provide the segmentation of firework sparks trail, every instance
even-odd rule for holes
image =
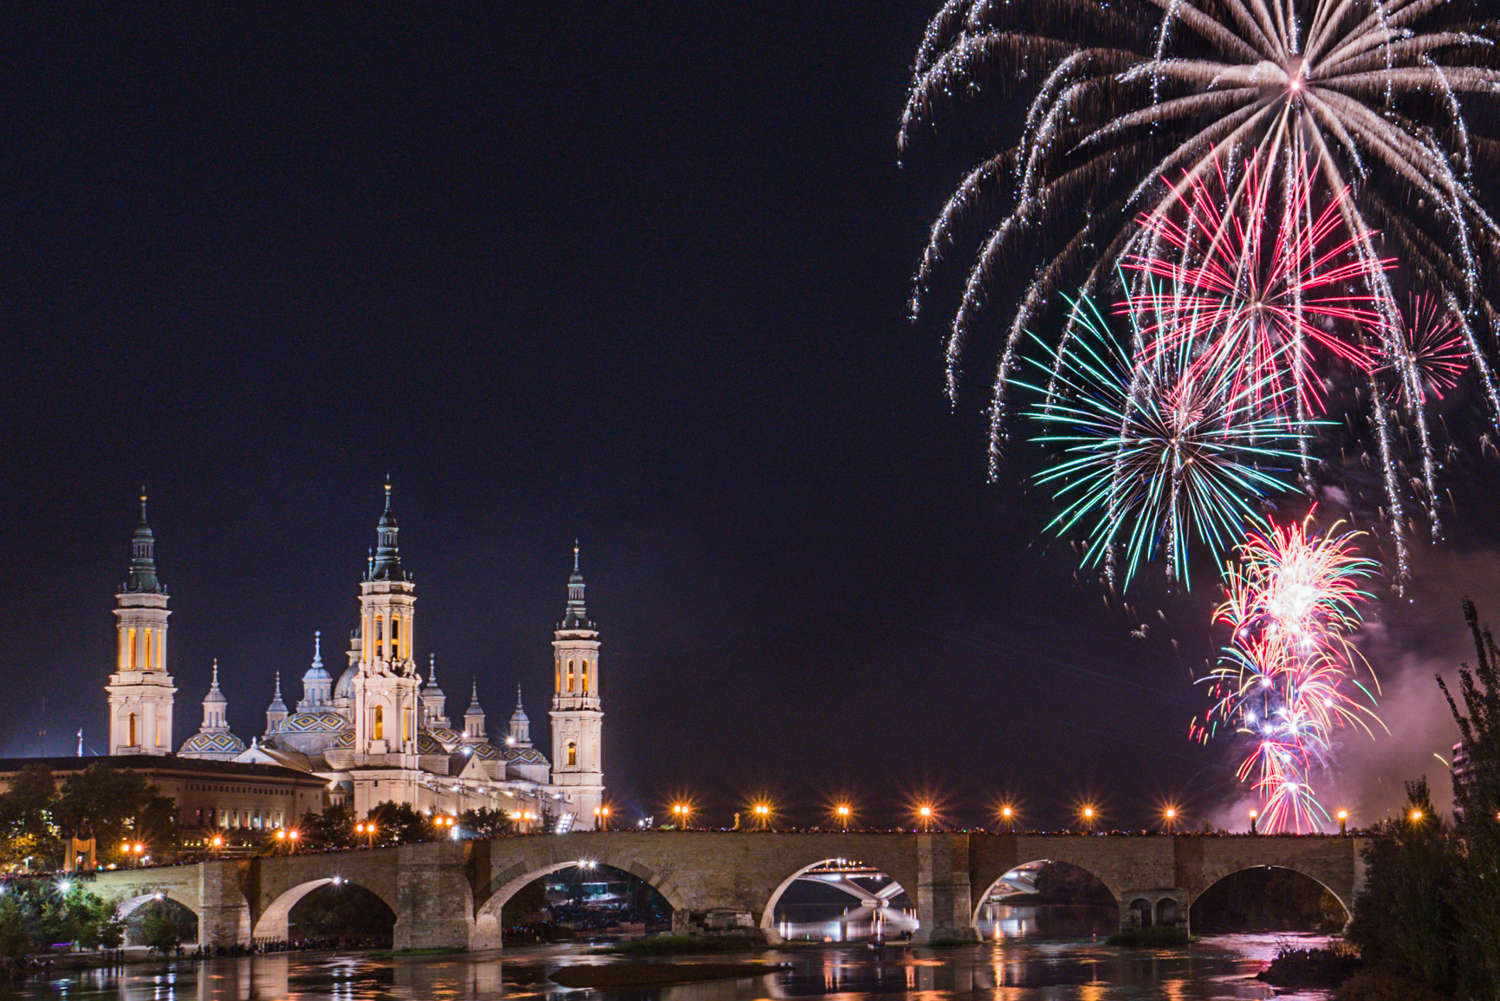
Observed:
[[[1315,794],[1311,773],[1329,760],[1335,730],[1352,726],[1370,735],[1381,724],[1375,711],[1378,682],[1348,637],[1361,623],[1360,607],[1369,597],[1364,585],[1379,569],[1375,562],[1361,555],[1355,544],[1360,534],[1337,523],[1322,535],[1314,528],[1314,511],[1302,523],[1271,524],[1269,531],[1250,534],[1226,568],[1225,599],[1215,612],[1214,622],[1230,631],[1219,662],[1206,679],[1213,703],[1203,723],[1193,722],[1193,736],[1206,742],[1224,727],[1251,744],[1235,775],[1262,799],[1265,830],[1301,833],[1317,830],[1327,817]]]
[[[1027,414],[1040,428],[1033,438],[1057,458],[1037,475],[1037,482],[1051,487],[1062,508],[1048,528],[1061,534],[1080,533],[1086,540],[1085,564],[1112,568],[1115,549],[1122,551],[1126,585],[1142,565],[1162,557],[1170,578],[1188,583],[1189,547],[1194,541],[1212,553],[1215,563],[1258,517],[1259,498],[1293,489],[1289,472],[1297,463],[1295,444],[1300,430],[1289,429],[1276,410],[1261,405],[1278,391],[1263,378],[1240,381],[1235,364],[1204,364],[1195,341],[1185,337],[1141,360],[1132,349],[1140,330],[1118,338],[1093,300],[1082,296],[1074,302],[1070,320],[1080,331],[1061,349],[1042,348],[1044,359],[1027,359],[1046,380],[1030,386],[1040,397]]]

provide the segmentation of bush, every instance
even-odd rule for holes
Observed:
[[[1106,945],[1139,948],[1163,948],[1185,946],[1191,941],[1187,930],[1179,926],[1158,925],[1141,928],[1124,930],[1106,939]]]
[[[1283,943],[1269,967],[1257,975],[1257,979],[1277,987],[1298,988],[1336,988],[1362,967],[1362,960],[1357,952],[1346,945],[1337,945],[1319,949],[1298,949]]]

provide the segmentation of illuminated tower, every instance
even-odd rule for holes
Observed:
[[[392,508],[390,480],[385,483],[385,508],[378,524],[378,544],[360,586],[360,633],[362,640],[361,657],[353,683],[350,713],[354,727],[355,757],[366,764],[415,767],[420,709],[419,678],[412,655],[415,587],[400,561],[397,523]]]
[[[585,583],[579,567],[579,549],[575,540],[573,570],[568,581],[566,611],[553,636],[555,691],[550,714],[552,735],[552,786],[565,796],[574,815],[574,828],[592,828],[596,809],[602,805],[604,791],[601,740],[603,711],[600,696],[599,653],[601,644],[596,626],[587,616],[585,604]]]
[[[127,578],[116,595],[117,643],[117,665],[107,684],[110,724],[109,753],[113,755],[134,754],[166,755],[173,749],[172,735],[174,683],[167,671],[167,647],[168,593],[158,578],[154,557],[154,536],[147,520],[145,487],[140,493],[141,517],[132,539],[132,555]]]

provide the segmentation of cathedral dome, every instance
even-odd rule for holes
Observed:
[[[358,664],[351,664],[341,675],[334,689],[333,694],[333,699],[344,699],[353,700],[353,683],[358,674]]]
[[[246,746],[241,739],[231,732],[200,732],[188,739],[179,750],[179,755],[238,755],[245,750]]]
[[[424,732],[429,734],[451,752],[461,742],[464,734],[450,727],[433,726],[424,729]]]
[[[540,765],[545,766],[549,765],[547,758],[539,751],[532,747],[508,747],[501,753],[504,759],[508,764],[527,765]]]

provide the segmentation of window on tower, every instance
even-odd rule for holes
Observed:
[[[570,766],[577,766],[577,746],[575,742],[569,741],[566,746],[566,764]]]
[[[585,695],[589,695],[589,663],[586,659],[581,662],[581,693]]]
[[[131,712],[128,717],[128,746],[133,747],[137,745],[137,715]]]
[[[375,707],[372,726],[372,738],[378,740],[383,739],[383,707]]]
[[[575,690],[575,666],[573,661],[569,659],[567,667],[567,691],[572,692]]]

